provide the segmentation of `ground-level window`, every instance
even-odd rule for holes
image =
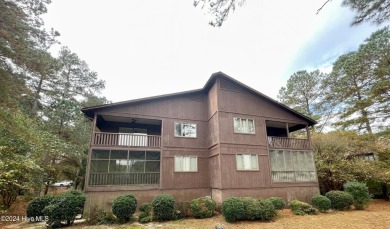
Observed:
[[[185,137],[196,138],[197,136],[197,129],[196,124],[193,123],[189,123],[175,122],[175,136],[178,137]]]
[[[256,154],[237,154],[236,157],[236,166],[237,170],[258,170],[258,158]]]
[[[174,164],[175,168],[175,172],[196,172],[197,170],[197,157],[195,156],[175,156],[175,160]]]
[[[313,154],[311,151],[302,151],[280,150],[270,150],[270,157],[272,174],[272,178],[274,182],[304,182],[317,181],[317,179]]]
[[[255,127],[254,120],[252,119],[243,118],[239,118],[235,117],[236,118],[233,118],[234,129],[234,133],[242,133],[251,134],[255,134]]]
[[[89,185],[127,185],[150,184],[159,184],[160,164],[160,152],[156,151],[142,151],[120,150],[108,150],[94,149],[91,156],[90,175]]]

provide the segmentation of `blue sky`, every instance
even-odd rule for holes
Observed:
[[[58,38],[62,45],[66,45],[88,63],[91,69],[97,72],[100,78],[106,80],[106,88],[102,94],[114,102],[202,88],[212,73],[221,71],[271,97],[276,98],[279,88],[285,85],[290,75],[301,69],[313,70],[318,68],[324,71],[330,71],[332,62],[340,55],[355,49],[374,31],[381,28],[367,23],[356,27],[349,27],[353,14],[346,8],[340,6],[342,0],[333,0],[316,16],[316,11],[323,4],[324,0],[265,1],[247,0],[244,6],[232,13],[221,29],[208,26],[210,16],[205,9],[193,7],[193,0],[134,0],[130,1],[122,0],[101,1],[91,0],[55,0],[48,6],[48,14],[43,16],[46,26],[58,30],[62,35]],[[60,46],[54,46],[51,51],[56,54]]]

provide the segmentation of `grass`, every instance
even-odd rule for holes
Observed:
[[[192,218],[180,220],[164,222],[154,222],[142,225],[135,222],[121,225],[108,225],[90,226],[83,223],[77,223],[73,226],[67,228],[79,229],[83,228],[88,229],[96,228],[105,229],[131,229],[154,228],[164,228],[169,229],[190,228],[215,228],[218,224],[224,228],[249,228],[247,229],[262,228],[271,229],[282,228],[291,229],[300,228],[304,229],[309,228],[324,228],[328,229],[337,228],[352,228],[356,229],[365,228],[388,228],[390,224],[390,202],[382,200],[373,200],[367,209],[363,210],[333,211],[326,213],[320,213],[317,215],[298,216],[291,213],[290,209],[286,209],[279,211],[279,215],[275,218],[273,222],[244,221],[233,223],[226,223],[221,214],[217,215],[211,218],[205,219],[196,219]],[[30,228],[35,224],[25,224],[13,225],[6,225],[12,227],[5,227],[7,228]],[[42,225],[36,224],[37,228],[42,228]]]

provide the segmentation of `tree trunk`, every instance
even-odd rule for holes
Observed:
[[[37,112],[38,106],[38,102],[40,95],[41,89],[42,91],[42,86],[44,78],[45,77],[41,76],[40,80],[35,93],[34,96],[32,105],[31,112],[30,116],[33,117],[35,117]]]

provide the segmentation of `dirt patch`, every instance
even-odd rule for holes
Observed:
[[[303,228],[301,229],[324,228],[330,229],[337,228],[352,228],[357,229],[364,228],[389,228],[390,222],[390,202],[382,200],[373,200],[370,205],[366,210],[360,211],[351,210],[347,211],[334,211],[311,216],[299,216],[293,215],[289,209],[280,210],[278,215],[273,222],[244,221],[233,223],[226,223],[221,214],[217,215],[211,218],[205,219],[196,219],[192,218],[180,220],[164,222],[154,222],[146,224],[140,224],[136,222],[120,225],[95,225],[91,226],[86,224],[83,220],[77,221],[73,226],[67,228],[82,229],[90,229],[94,228],[103,229],[130,229],[153,228],[172,229],[187,228],[191,229],[202,228],[215,228],[218,224],[224,228],[245,228],[252,229],[256,228],[277,229],[283,228],[290,229],[294,229]],[[42,223],[35,224],[27,223],[21,223],[21,224],[3,225],[0,224],[0,228],[44,228]]]

